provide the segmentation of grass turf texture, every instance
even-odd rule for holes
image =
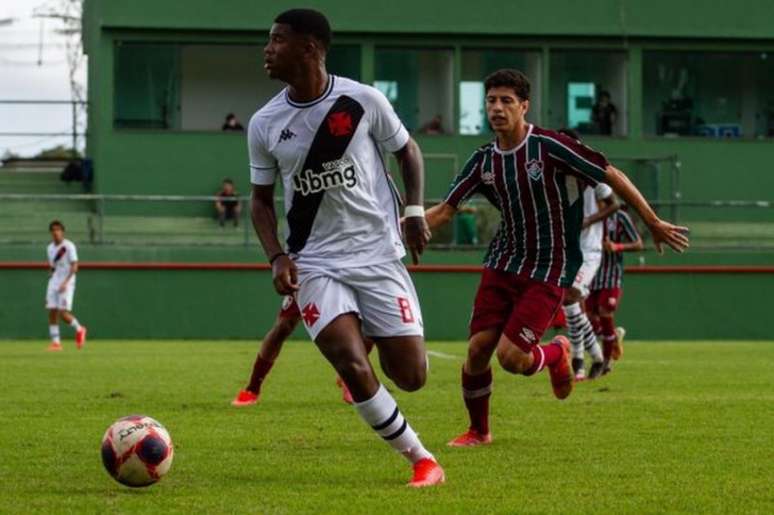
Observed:
[[[64,353],[45,353],[45,342],[0,342],[0,512],[271,513],[312,512],[360,513],[667,512],[774,513],[774,343],[631,343],[613,374],[596,382],[579,384],[570,399],[560,403],[552,397],[546,372],[534,378],[513,377],[496,368],[492,412],[494,443],[489,448],[449,449],[444,444],[467,426],[458,380],[464,344],[430,343],[432,369],[427,386],[417,394],[395,393],[402,410],[447,471],[447,484],[418,492],[404,487],[410,472],[406,462],[368,429],[351,408],[341,402],[332,371],[309,342],[289,342],[265,384],[262,404],[239,410],[228,405],[249,372],[257,345],[243,342],[94,341],[80,354],[66,341]],[[104,430],[115,418],[138,412],[157,418],[169,429],[177,449],[170,474],[151,488],[133,490],[116,484],[102,468],[98,446]]]

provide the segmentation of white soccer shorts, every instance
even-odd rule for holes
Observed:
[[[74,281],[71,280],[68,284],[64,292],[59,292],[59,287],[61,283],[57,281],[49,280],[46,295],[46,309],[55,309],[68,311],[72,310],[75,288]]]
[[[597,272],[601,263],[602,256],[601,252],[585,252],[583,262],[577,273],[574,281],[572,287],[580,291],[583,297],[586,298],[589,294],[589,287]]]
[[[414,335],[423,336],[423,322],[417,295],[410,277],[403,263],[397,260],[380,264],[344,269],[326,270],[299,266],[299,286],[297,301],[305,327],[313,341],[329,323],[342,314],[356,313],[361,320],[364,335],[370,337],[393,337]]]

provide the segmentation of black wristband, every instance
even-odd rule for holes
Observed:
[[[276,254],[270,258],[269,263],[273,265],[273,262],[278,258],[281,256],[287,256],[287,255],[284,251]]]

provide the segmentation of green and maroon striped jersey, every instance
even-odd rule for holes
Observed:
[[[593,186],[605,179],[606,158],[600,153],[565,135],[530,125],[527,135],[520,145],[508,151],[502,151],[497,146],[496,140],[476,150],[453,182],[445,202],[456,208],[476,192],[484,195],[501,213],[501,223],[484,259],[485,267],[514,273],[537,280],[565,287],[570,286],[582,262],[579,237],[583,216],[583,189],[589,185]]]
[[[621,287],[624,270],[624,258],[622,252],[606,252],[602,254],[601,264],[589,287],[591,291]],[[605,220],[605,238],[615,243],[627,243],[635,241],[640,237],[635,225],[627,213],[619,210]]]

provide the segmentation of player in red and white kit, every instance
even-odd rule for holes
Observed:
[[[622,342],[624,330],[615,326],[614,315],[619,306],[623,291],[624,258],[622,253],[641,251],[644,247],[642,239],[631,218],[625,211],[620,210],[608,217],[604,223],[605,235],[603,243],[604,251],[599,269],[590,285],[590,294],[586,301],[586,310],[596,333],[601,336],[604,358],[603,375],[611,371],[612,360],[619,360],[623,353]]]
[[[564,289],[571,285],[583,260],[579,242],[583,213],[583,189],[603,181],[641,214],[651,231],[657,248],[665,243],[679,252],[687,246],[686,228],[675,226],[659,219],[625,174],[609,164],[603,155],[566,136],[530,124],[524,119],[529,108],[530,84],[525,75],[515,70],[500,70],[487,77],[485,82],[487,118],[497,138],[476,150],[454,182],[444,202],[428,210],[426,217],[431,228],[450,222],[463,202],[476,193],[484,195],[501,213],[501,225],[488,250],[471,320],[468,354],[462,370],[463,397],[470,419],[469,430],[449,442],[450,446],[474,446],[491,442],[488,415],[492,383],[491,357],[496,352],[499,363],[508,372],[530,376],[548,367],[555,397],[563,400],[572,392],[573,376],[569,361],[569,341],[560,335],[547,345],[540,345],[540,339],[562,303]]]
[[[260,349],[254,363],[249,381],[245,388],[239,391],[237,395],[231,403],[234,407],[243,407],[256,404],[260,401],[262,384],[278,357],[285,342],[294,331],[301,319],[301,313],[295,300],[291,295],[284,297],[282,306],[271,329],[267,332],[262,341]],[[341,389],[342,399],[346,404],[352,404],[353,400],[348,388],[341,378],[337,377],[336,384]],[[373,344],[372,340],[365,339],[367,353],[371,351]]]
[[[387,174],[383,152],[394,153],[406,186],[405,239],[416,263],[430,236],[422,208],[424,172],[421,153],[384,95],[372,87],[327,73],[325,61],[331,38],[329,23],[322,13],[307,9],[292,9],[275,18],[264,53],[264,66],[270,77],[285,82],[288,86],[259,110],[249,122],[248,137],[252,185],[252,218],[256,233],[271,264],[275,289],[282,295],[295,294],[306,329],[317,346],[349,388],[357,412],[372,429],[413,465],[413,476],[409,485],[417,488],[444,482],[444,471],[426,449],[372,369],[363,337],[370,337],[376,345],[383,371],[399,388],[414,392],[426,382],[427,364],[421,312],[413,284],[401,259],[406,254],[399,230],[399,198]],[[288,233],[285,247],[279,241],[274,203],[275,182],[279,178],[283,184]]]
[[[69,240],[64,237],[65,229],[63,223],[58,220],[54,220],[49,225],[52,241],[47,248],[47,256],[50,269],[50,277],[47,288],[46,297],[46,307],[48,311],[50,343],[48,351],[59,351],[63,350],[60,340],[59,317],[74,329],[76,348],[81,350],[86,340],[87,330],[85,326],[81,325],[72,313],[72,308],[76,284],[76,276],[78,269],[78,258],[76,246]]]

